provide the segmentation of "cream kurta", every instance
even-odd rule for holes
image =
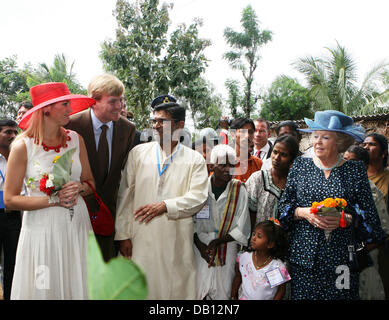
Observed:
[[[157,147],[159,151],[159,159],[161,171],[170,160],[162,150],[157,142],[149,142],[138,146],[131,150],[123,172],[119,190],[117,207],[115,240],[131,239],[133,247],[132,252],[132,260],[139,265],[146,274],[148,289],[148,299],[196,299],[196,269],[193,248],[193,217],[204,205],[208,196],[208,175],[205,161],[200,153],[196,152],[181,144],[175,148],[172,155],[173,160],[164,172],[159,176],[157,157]],[[157,217],[146,224],[134,220],[133,212],[142,205],[164,201],[168,212]]]

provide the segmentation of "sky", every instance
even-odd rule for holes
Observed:
[[[384,60],[389,62],[389,43],[388,39],[389,23],[389,0],[255,0],[251,1],[239,0],[171,0],[175,7],[170,11],[171,31],[180,23],[190,24],[194,18],[201,18],[204,24],[200,29],[200,37],[211,40],[211,46],[204,51],[209,61],[205,77],[214,85],[216,92],[227,98],[224,82],[229,78],[242,80],[241,75],[231,69],[222,56],[229,49],[223,36],[224,29],[229,26],[236,31],[241,31],[240,21],[242,10],[250,3],[256,13],[262,29],[267,29],[273,32],[273,39],[261,48],[261,59],[255,75],[255,89],[266,89],[281,74],[291,76],[304,83],[302,77],[291,64],[299,58],[307,56],[327,56],[326,47],[332,48],[336,47],[336,41],[347,49],[357,64],[357,72],[360,82],[371,67]],[[117,0],[0,0],[0,60],[16,54],[19,67],[28,62],[35,66],[41,62],[51,65],[55,54],[63,52],[69,62],[74,62],[74,71],[78,80],[86,88],[91,78],[103,72],[102,63],[99,57],[102,42],[115,37],[116,22],[112,14]]]

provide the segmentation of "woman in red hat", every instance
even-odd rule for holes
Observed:
[[[9,158],[4,193],[5,206],[9,209],[24,211],[22,227],[18,244],[14,275],[10,299],[87,299],[87,265],[86,261],[88,234],[92,229],[87,208],[82,196],[93,193],[84,181],[94,184],[84,141],[76,132],[63,129],[69,120],[69,115],[90,107],[96,101],[83,95],[71,95],[65,83],[44,83],[31,88],[30,93],[34,107],[25,114],[18,125],[25,131],[16,138],[12,146]],[[59,191],[55,193],[56,180],[69,174]],[[27,187],[27,195],[21,195],[23,181]],[[61,166],[65,168],[65,174],[56,170]]]

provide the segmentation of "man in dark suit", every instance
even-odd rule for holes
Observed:
[[[96,191],[110,210],[114,218],[116,217],[116,203],[121,174],[123,168],[129,152],[133,146],[135,131],[135,125],[120,114],[122,107],[122,102],[124,91],[124,86],[120,80],[113,75],[106,74],[96,77],[91,81],[88,87],[88,95],[96,100],[96,104],[89,109],[71,116],[71,120],[67,126],[67,128],[78,132],[83,138],[85,142],[91,167],[96,183]],[[117,255],[118,250],[114,243],[114,232],[111,236],[96,235],[97,240],[102,252],[104,260],[107,261]],[[92,195],[85,199],[91,208],[96,208],[97,204]]]
[[[272,150],[273,146],[270,140],[269,140],[271,132],[269,123],[263,119],[259,118],[254,120],[255,127],[254,138],[253,143],[254,141],[254,150],[251,154],[259,158],[263,161],[270,157]]]

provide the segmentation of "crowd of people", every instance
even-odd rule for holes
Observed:
[[[110,234],[94,233],[105,262],[119,255],[132,260],[143,270],[147,280],[148,300],[228,300],[310,300],[389,299],[388,141],[383,135],[376,133],[366,135],[364,128],[354,123],[352,118],[338,111],[330,110],[316,112],[313,120],[305,119],[307,128],[301,129],[294,121],[283,121],[276,126],[276,138],[271,141],[271,127],[265,119],[220,119],[219,128],[204,128],[192,144],[185,126],[186,111],[173,96],[164,93],[151,101],[150,127],[154,135],[150,137],[137,130],[126,107],[123,83],[116,76],[105,74],[93,78],[88,87],[88,96],[70,93],[65,83],[44,83],[30,88],[31,101],[20,104],[17,119],[0,119],[0,247],[3,251],[4,299],[88,299],[87,266],[87,238],[93,230],[89,211],[96,212],[99,206],[94,189],[112,214],[115,227]],[[299,150],[303,132],[310,134],[312,147],[309,151]],[[68,169],[59,171],[60,164]]]

